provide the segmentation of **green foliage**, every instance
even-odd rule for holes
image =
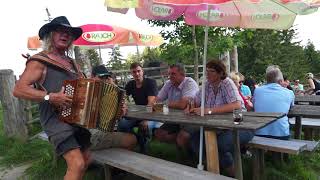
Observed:
[[[125,69],[129,67],[125,67],[125,62],[124,64],[125,58],[124,60],[120,52],[120,48],[121,47],[117,46],[112,49],[112,52],[109,53],[110,57],[110,59],[107,64],[107,67],[111,68],[112,70],[116,70]]]
[[[63,179],[66,169],[66,165],[65,161],[61,158],[55,159],[54,152],[52,146],[48,144],[50,143],[44,142],[47,143],[47,147],[43,148],[42,152],[40,153],[38,158],[34,159],[34,160],[31,167],[26,170],[26,175],[29,179],[33,180],[42,179]]]
[[[39,122],[34,123],[28,124],[28,135],[31,137],[41,132],[42,130],[42,128]]]
[[[25,162],[31,161],[39,157],[39,155],[43,154],[43,150],[47,149],[48,145],[48,143],[38,140],[32,141],[28,143],[25,143],[17,139],[11,138],[7,138],[3,136],[1,136],[0,141],[0,153],[3,158],[0,162],[1,165],[9,166],[12,164],[17,164]]]
[[[195,54],[195,48],[199,51],[199,59],[202,60],[203,52],[204,37],[205,35],[204,31],[204,27],[200,26],[195,26],[195,36],[197,44],[195,47],[194,43],[192,33],[192,26],[186,25],[181,17],[176,21],[160,21],[152,20],[148,21],[151,25],[163,27],[167,30],[160,31],[165,40],[170,42],[161,46],[160,46],[162,54],[161,55],[161,59],[169,63],[173,63],[178,62],[186,64],[194,64]],[[210,27],[208,30],[208,59],[217,59],[219,55],[223,52],[231,49],[235,45],[240,42],[239,37],[236,41],[232,36],[234,32],[231,29],[225,28]]]
[[[315,48],[315,46],[309,41],[304,50],[306,58],[306,62],[308,63],[310,67],[309,71],[314,73],[315,74],[319,73],[320,67],[320,51],[316,51]]]
[[[99,65],[100,61],[100,57],[97,51],[98,50],[92,49],[88,49],[86,53],[91,63],[91,66],[94,67]]]
[[[150,148],[149,154],[155,157],[159,157],[158,158],[172,161],[176,162],[178,161],[177,152],[176,146],[171,144],[162,143],[158,141],[151,141],[149,145],[149,150]]]
[[[3,136],[4,129],[2,128],[4,128],[3,119],[3,109],[0,101],[0,137]]]
[[[139,54],[130,54],[132,53],[128,54],[128,55],[127,59],[125,63],[126,63],[126,66],[130,66],[133,62],[137,62],[141,63],[141,57],[137,55]]]
[[[137,53],[135,54],[129,54],[127,59],[125,63],[128,68],[133,62],[138,62],[145,65],[146,64],[148,64],[150,62],[157,62],[161,61],[161,55],[162,53],[160,48],[154,48],[146,47],[142,53],[143,54],[138,55]]]
[[[274,64],[279,65],[283,73],[290,79],[301,78],[308,68],[309,68],[305,58],[303,48],[300,44],[300,42],[293,42],[297,35],[294,29],[287,30],[283,30],[279,31],[273,30],[244,30],[238,34],[244,44],[238,48],[239,58],[239,67],[240,71],[247,76],[251,76],[259,81],[263,81],[265,74],[265,70],[268,65]]]
[[[319,158],[320,153],[318,150],[317,152],[308,154],[294,155],[290,155],[289,162],[286,162],[282,164],[271,161],[271,158],[267,159],[266,166],[266,179],[292,180],[298,180],[302,179],[309,180],[317,180],[319,175]]]
[[[151,62],[159,61],[161,60],[161,56],[160,58],[162,52],[161,52],[160,48],[154,48],[146,47],[143,52],[141,58],[144,64]]]

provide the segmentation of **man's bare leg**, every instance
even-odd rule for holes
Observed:
[[[64,180],[81,180],[84,173],[86,169],[86,163],[83,154],[78,147],[77,149],[73,149],[64,154],[63,156],[67,163],[67,171],[64,177]]]

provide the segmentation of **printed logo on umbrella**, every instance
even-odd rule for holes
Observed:
[[[156,16],[165,17],[172,15],[174,13],[174,9],[172,7],[164,5],[157,4],[153,4],[150,8],[150,13],[151,11],[152,15]]]
[[[213,10],[209,12],[209,22],[219,21],[220,20],[225,16],[224,13],[218,10]],[[207,21],[208,19],[208,10],[201,10],[203,11],[199,11],[197,14],[197,18],[198,17],[203,20]]]
[[[103,42],[112,41],[114,39],[115,35],[115,33],[110,31],[94,31],[90,32],[86,32],[82,34],[82,38],[87,41],[92,42]]]
[[[272,13],[274,14],[253,14],[251,18],[253,20],[251,21],[262,22],[272,22],[276,21],[280,18],[280,14],[276,13]]]
[[[139,34],[139,38],[141,41],[142,42],[147,43],[152,41],[153,39],[153,35],[151,35]]]

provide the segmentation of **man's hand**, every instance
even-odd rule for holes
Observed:
[[[126,103],[124,102],[121,107],[121,116],[122,116],[126,115],[128,111],[128,107]]]
[[[190,104],[187,104],[187,106],[184,110],[185,115],[186,114],[190,114],[191,108]]]
[[[194,108],[190,109],[189,113],[190,111],[190,113],[194,113],[198,115],[201,115],[201,109],[199,106],[198,108]]]
[[[50,99],[49,97],[49,102],[56,107],[61,108],[65,109],[63,108],[70,107],[72,104],[72,97],[73,96],[64,94],[64,87],[62,87],[60,91],[56,93],[50,93],[49,95]]]

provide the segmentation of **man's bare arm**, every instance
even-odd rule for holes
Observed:
[[[20,78],[16,83],[16,84],[14,88],[13,95],[16,97],[30,100],[39,102],[43,100],[43,98],[46,94],[46,92],[44,91],[33,88],[32,85],[40,80],[44,71],[45,67],[44,65],[36,61],[32,61],[27,64],[26,68]]]
[[[151,105],[155,104],[156,100],[156,96],[149,96],[147,97],[148,101],[148,105]]]
[[[27,65],[25,70],[18,81],[17,82],[14,88],[13,95],[16,97],[26,99],[33,101],[40,102],[44,100],[44,96],[48,93],[44,90],[40,90],[33,88],[33,84],[40,81],[41,78],[44,71],[45,67],[44,65],[36,61],[32,61],[27,64]],[[70,106],[72,102],[72,96],[64,94],[64,89],[63,88],[58,92],[49,94],[49,102],[52,104],[57,107],[66,106]]]

